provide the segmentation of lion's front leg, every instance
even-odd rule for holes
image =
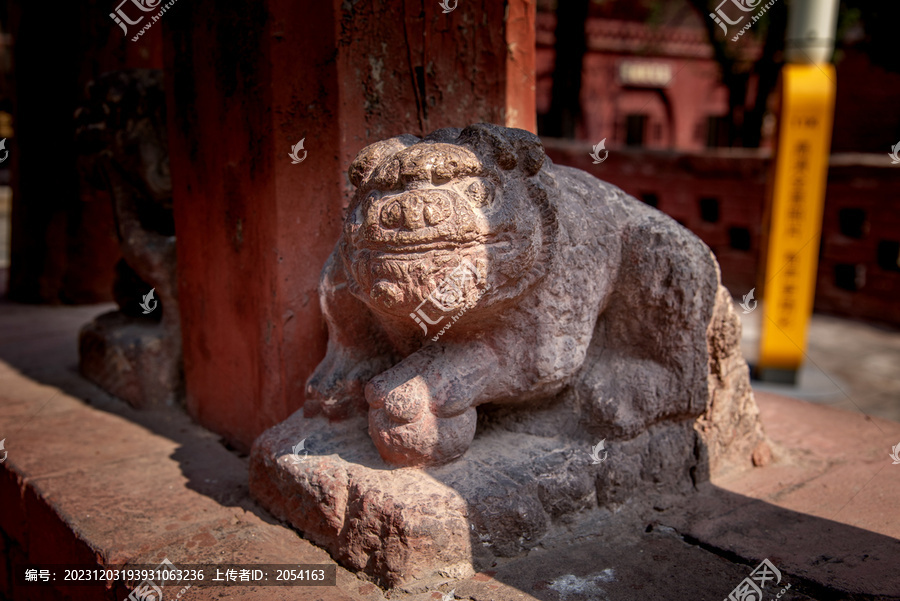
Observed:
[[[328,329],[328,343],[326,355],[307,381],[304,415],[309,417],[322,413],[332,419],[343,419],[355,413],[365,413],[365,385],[372,377],[388,368],[392,362],[391,351],[380,328],[366,306],[349,292],[343,268],[333,254],[326,263],[320,285],[320,301]]]
[[[572,320],[562,328],[556,318],[540,321],[534,315],[553,315],[552,311],[537,304],[533,312],[513,311],[503,320],[485,320],[483,334],[424,346],[390,369],[371,379],[365,391],[369,407],[369,430],[379,452],[386,461],[402,465],[435,465],[448,462],[464,454],[474,438],[476,423],[476,406],[493,402],[517,402],[556,394],[581,367],[594,323],[593,319]]]
[[[462,455],[468,448],[475,434],[476,416],[475,406],[487,400],[485,394],[502,369],[493,349],[481,342],[468,342],[463,344],[427,345],[392,368],[373,378],[366,387],[366,398],[369,404],[369,424],[370,434],[382,457],[389,462],[401,465],[435,465],[445,463]]]

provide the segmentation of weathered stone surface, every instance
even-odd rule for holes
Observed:
[[[752,464],[760,466],[772,455],[760,425],[759,412],[751,390],[748,367],[740,351],[741,323],[727,290],[720,286],[717,295],[715,310],[708,331],[709,366],[708,395],[704,412],[695,425],[704,442],[703,455],[709,462],[709,468],[698,470],[698,481],[703,480],[708,473],[719,474],[748,467]]]
[[[130,318],[120,311],[113,311],[100,316],[85,325],[79,333],[80,371],[99,386],[136,407],[160,406],[173,404],[176,400],[177,387],[173,387],[173,376],[178,376],[180,368],[179,356],[172,352],[172,346],[160,333],[160,325],[153,320]]]
[[[719,288],[716,263],[705,244],[669,218],[583,172],[550,164],[536,135],[479,123],[464,130],[441,129],[422,140],[406,134],[362,149],[350,168],[350,179],[357,187],[342,237],[323,274],[321,299],[331,335],[327,355],[309,381],[305,414],[340,418],[368,407],[370,432],[383,458],[397,465],[443,464],[463,454],[475,434],[475,407],[487,403],[545,402],[573,383],[587,430],[631,438],[659,420],[700,416],[707,408],[707,334]],[[716,333],[713,342],[725,354],[737,351],[737,338]]]
[[[330,424],[324,417],[306,418],[299,412],[258,439],[251,454],[250,487],[255,497],[275,515],[293,525],[347,567],[367,574],[385,587],[443,577],[460,577],[491,566],[497,557],[515,557],[538,545],[554,525],[568,523],[581,511],[622,504],[637,495],[652,500],[693,491],[691,472],[698,465],[692,449],[701,444],[690,422],[656,425],[630,441],[608,442],[609,457],[599,465],[592,462],[589,442],[570,439],[566,433],[536,435],[513,431],[489,417],[479,421],[478,432],[468,452],[458,460],[442,466],[423,469],[397,469],[384,462],[365,433],[366,423],[359,417]],[[297,456],[291,450],[303,440],[304,450]]]
[[[386,585],[430,576],[437,569],[459,577],[471,575],[469,532],[466,503],[459,493],[417,470],[393,470],[381,460],[365,433],[366,423],[359,417],[331,425],[322,417],[307,419],[299,412],[259,437],[254,447],[251,486],[254,495],[278,517],[301,529],[306,537],[329,550],[336,559],[350,568],[370,574]],[[292,449],[302,441],[310,453],[293,454]]]
[[[121,310],[103,316],[85,326],[79,337],[81,374],[112,394],[138,407],[175,402],[182,388],[180,320],[177,301],[175,242],[165,120],[165,101],[160,70],[134,70],[106,74],[88,86],[89,99],[78,113],[78,142],[83,155],[82,166],[88,180],[110,191],[123,258],[117,266],[114,296]],[[152,288],[157,299],[146,304],[153,309],[146,317],[140,304]]]
[[[710,471],[749,465],[763,438],[739,346],[740,325],[708,247],[670,218],[582,171],[551,164],[535,135],[480,123],[467,128],[438,130],[421,140],[407,134],[362,149],[350,168],[350,180],[357,188],[340,241],[323,272],[320,299],[329,329],[328,353],[308,382],[305,409],[258,439],[251,455],[251,490],[269,509],[310,535],[346,563],[390,585],[428,576],[470,557],[476,564],[521,553],[538,543],[551,524],[586,509],[692,490]],[[384,536],[384,524],[401,525],[404,533],[426,532],[435,518],[469,523],[467,536],[434,550],[431,539],[402,534],[371,549],[348,543]],[[317,459],[290,461],[292,447],[306,437]],[[449,499],[436,517],[420,513],[437,498]],[[609,454],[595,463],[589,451],[602,439]],[[429,468],[425,471],[390,469],[391,465]],[[359,425],[367,414],[370,442]]]

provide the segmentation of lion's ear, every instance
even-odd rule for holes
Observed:
[[[430,133],[421,140],[425,142],[448,143],[455,143],[461,132],[462,131],[458,128],[449,127],[436,130]]]
[[[525,130],[510,128],[484,123],[477,123],[466,128],[460,133],[459,142],[475,147],[477,153],[483,156],[490,155],[502,169],[507,170],[513,169],[520,163],[524,172],[529,176],[535,175],[540,169],[545,157],[544,150],[539,138],[535,135]]]
[[[517,152],[523,171],[529,176],[533,176],[539,172],[546,156],[543,146],[538,136],[526,130],[511,128],[506,128],[506,137],[511,141]]]
[[[457,142],[471,146],[480,157],[493,157],[494,161],[504,170],[509,170],[515,168],[517,161],[515,150],[505,136],[505,128],[497,125],[486,123],[478,123],[466,127],[460,134]]]
[[[358,187],[374,170],[385,159],[401,150],[419,142],[419,138],[409,134],[405,134],[378,142],[365,147],[358,153],[348,169],[348,176],[354,187]]]

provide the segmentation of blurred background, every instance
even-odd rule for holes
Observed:
[[[640,199],[677,219],[707,243],[720,261],[724,284],[738,297],[758,285],[761,234],[766,187],[775,134],[778,74],[783,63],[787,2],[778,2],[737,42],[715,35],[718,30],[705,1],[586,1],[540,3],[537,24],[538,126],[541,136],[597,142],[604,138],[612,157],[598,173]],[[900,325],[900,187],[888,153],[900,139],[900,57],[883,43],[891,38],[884,24],[898,22],[900,10],[889,3],[841,1],[836,55],[837,97],[815,308],[824,313]],[[560,161],[573,162],[561,145]]]
[[[733,40],[741,25],[730,27],[726,37],[709,14],[724,3],[701,0],[579,0],[558,2],[538,1],[536,44],[538,130],[555,161],[588,170],[669,215],[700,237],[714,252],[721,266],[723,283],[738,301],[755,287],[757,298],[765,298],[765,250],[766,205],[771,185],[787,21],[789,2],[777,1],[745,34]],[[900,53],[890,48],[894,24],[900,22],[900,5],[861,0],[840,1],[834,60],[837,74],[836,99],[832,139],[809,344],[796,387],[769,386],[756,381],[756,387],[900,420],[900,349],[895,331],[900,324],[900,171],[888,155],[900,139]],[[761,311],[742,315],[744,326],[744,354],[752,366],[758,355]],[[602,165],[593,169],[587,146],[604,140],[610,155]]]

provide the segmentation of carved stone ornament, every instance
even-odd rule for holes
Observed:
[[[304,409],[258,438],[251,457],[251,489],[262,503],[328,549],[342,562],[390,585],[407,581],[528,550],[555,524],[577,512],[661,493],[687,494],[713,470],[749,465],[753,449],[764,441],[739,346],[740,325],[710,249],[671,218],[585,172],[552,164],[535,134],[478,123],[463,129],[440,129],[422,139],[406,134],[364,147],[348,169],[355,189],[341,236],[320,278],[320,300],[330,334],[326,355],[308,381]],[[289,461],[290,447],[303,437],[310,454],[303,463]]]

